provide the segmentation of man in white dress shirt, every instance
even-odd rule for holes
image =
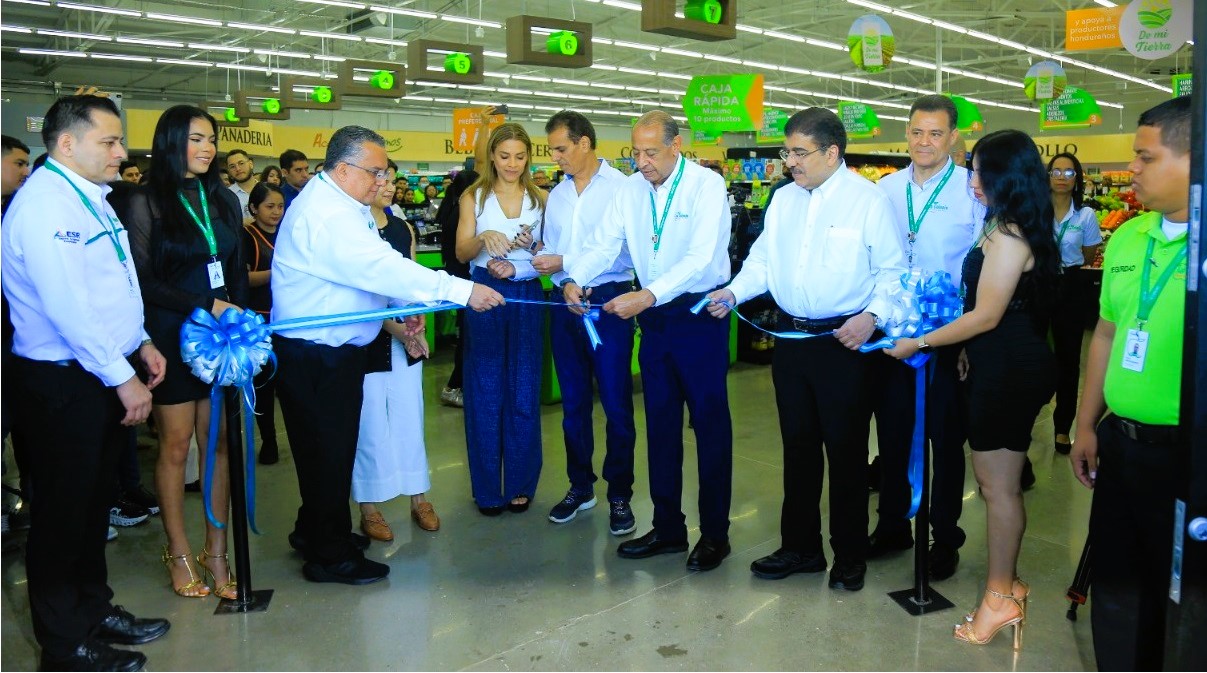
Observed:
[[[710,314],[725,318],[730,307],[770,291],[784,315],[778,330],[813,335],[803,339],[777,339],[772,369],[784,451],[784,499],[781,522],[782,548],[750,565],[754,575],[778,580],[796,572],[822,572],[827,564],[822,544],[820,503],[824,445],[829,468],[830,542],[836,559],[828,582],[833,589],[860,590],[864,582],[868,524],[866,479],[869,432],[876,356],[858,352],[889,309],[888,292],[903,271],[903,253],[889,202],[871,182],[847,169],[844,158],[847,136],[840,120],[829,110],[814,107],[794,114],[786,123],[784,159],[791,168],[794,183],[779,190],[764,219],[765,227],[731,285],[711,294]]]
[[[971,195],[968,172],[951,158],[952,147],[960,140],[956,108],[949,97],[933,94],[920,97],[912,104],[906,133],[911,164],[906,169],[884,176],[877,185],[892,203],[897,232],[906,249],[907,267],[929,274],[941,271],[949,273],[956,288],[961,287],[963,260],[973,243],[985,210]],[[955,573],[966,533],[958,526],[964,495],[966,423],[959,394],[958,360],[961,344],[936,348],[933,375],[928,386],[926,433],[932,450],[929,518],[934,540],[928,562],[931,579],[943,580]],[[916,370],[893,358],[876,358],[880,382],[874,411],[881,462],[878,522],[869,540],[869,560],[914,546],[907,515],[910,504],[908,465],[914,422]]]
[[[25,557],[33,632],[41,648],[42,670],[142,670],[147,658],[139,652],[111,648],[111,644],[133,645],[151,641],[169,631],[164,619],[137,619],[111,602],[105,555],[109,510],[116,496],[118,458],[132,427],[144,421],[152,408],[151,390],[163,380],[166,362],[143,329],[143,305],[127,234],[105,197],[126,154],[119,111],[106,97],[72,96],[59,99],[46,114],[42,134],[50,157],[17,194],[3,220],[3,290],[9,302],[14,330],[13,355],[3,377],[17,377],[14,424],[26,435],[35,430],[40,441],[27,464],[31,488],[37,495]],[[146,385],[135,372],[138,366],[150,376]]]
[[[639,354],[647,422],[647,445],[651,499],[654,505],[653,531],[620,545],[617,554],[627,559],[687,551],[687,530],[682,510],[683,410],[685,401],[695,425],[698,465],[700,540],[687,559],[688,570],[709,570],[718,566],[729,552],[728,533],[732,475],[732,430],[726,385],[728,362],[728,324],[689,312],[703,295],[729,280],[730,214],[725,186],[721,176],[682,157],[678,125],[668,113],[653,110],[640,117],[632,131],[633,155],[640,171],[625,179],[581,254],[566,261],[563,291],[566,304],[578,304],[588,298],[578,280],[594,279],[611,268],[627,247],[642,290],[621,294],[604,304],[602,309],[624,320],[636,316],[643,332]]]
[[[552,508],[548,518],[555,523],[566,523],[597,503],[592,489],[596,478],[592,463],[594,443],[592,416],[594,380],[598,385],[600,401],[606,417],[606,452],[601,473],[608,484],[610,531],[615,536],[631,533],[637,526],[631,508],[635,439],[631,361],[634,336],[634,322],[604,311],[595,325],[603,342],[592,350],[580,318],[567,311],[551,311],[550,335],[564,413],[563,426],[570,489],[564,499]],[[596,156],[596,131],[586,116],[569,110],[555,114],[546,125],[551,156],[568,178],[553,188],[546,203],[543,235],[544,248],[533,261],[534,268],[560,286],[568,279],[563,262],[583,253],[589,235],[600,226],[608,206],[627,176]],[[584,284],[591,302],[604,303],[633,290],[633,269],[628,253],[623,250],[610,268]]]
[[[306,184],[281,223],[272,264],[273,321],[384,308],[390,301],[452,301],[482,311],[504,303],[501,295],[488,288],[425,268],[395,252],[378,234],[368,206],[389,176],[383,137],[363,127],[347,126],[333,134],[323,164],[328,168]],[[362,403],[366,345],[382,330],[379,320],[348,325],[294,330],[273,335],[279,366],[278,393],[298,476],[302,504],[290,543],[305,555],[304,575],[311,581],[364,584],[385,578],[389,566],[366,560],[353,533],[348,503]]]

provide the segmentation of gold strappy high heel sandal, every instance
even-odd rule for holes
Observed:
[[[202,579],[196,577],[190,564],[187,554],[171,555],[168,546],[164,544],[161,560],[169,572],[170,582],[174,582],[171,576],[171,570],[174,563],[181,562],[188,571],[190,581],[180,586],[173,585],[173,590],[178,596],[189,598],[203,598],[211,594],[210,588],[206,586]]]
[[[1022,648],[1022,630],[1025,623],[1025,609],[1026,595],[1019,597],[1012,594],[1008,595],[997,592],[991,589],[986,589],[987,593],[997,598],[1013,602],[1019,609],[1019,614],[994,627],[985,638],[979,637],[974,630],[972,621],[974,613],[967,615],[964,622],[955,626],[953,635],[955,639],[977,645],[985,645],[992,641],[998,632],[1007,626],[1013,626],[1013,647],[1016,652]]]
[[[203,577],[207,576],[212,579],[216,588],[213,593],[223,599],[233,600],[237,598],[237,584],[233,573],[230,568],[226,553],[219,555],[210,554],[203,546],[203,550],[196,558],[197,562],[200,566]],[[208,560],[221,558],[227,564],[228,580],[219,586],[216,577],[207,564]]]

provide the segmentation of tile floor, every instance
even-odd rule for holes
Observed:
[[[527,513],[484,518],[470,500],[461,411],[436,404],[451,365],[451,351],[443,348],[426,368],[427,432],[433,487],[429,496],[444,524],[438,533],[425,533],[410,523],[406,497],[382,507],[397,536],[393,544],[373,543],[368,555],[392,567],[389,580],[364,587],[310,583],[301,578],[299,557],[286,544],[298,501],[295,475],[282,428],[282,462],[258,471],[261,534],[250,541],[255,588],[276,591],[266,613],[214,616],[216,599],[181,599],[172,594],[158,557],[163,535],[157,520],[126,530],[108,547],[110,581],[119,602],[138,615],[169,617],[174,626],[167,637],[143,647],[153,670],[1095,670],[1087,606],[1078,622],[1067,622],[1065,593],[1082,550],[1090,495],[1074,481],[1065,459],[1052,452],[1050,407],[1040,417],[1031,454],[1039,482],[1026,496],[1029,519],[1019,570],[1034,588],[1023,652],[1012,652],[1008,635],[980,648],[952,641],[950,628],[978,600],[984,568],[984,510],[969,468],[963,519],[969,537],[958,574],[936,587],[958,607],[921,617],[908,616],[886,594],[912,585],[912,557],[909,553],[870,563],[865,589],[856,593],[831,591],[821,573],[765,582],[750,575],[749,562],[778,548],[782,461],[769,368],[739,363],[728,378],[735,425],[732,554],[716,571],[687,573],[682,554],[636,561],[617,558],[604,507],[581,513],[575,521],[557,527],[544,516],[566,490],[559,407],[542,408],[546,463],[534,505]],[[38,663],[24,584],[23,537],[6,537],[0,614],[3,670],[31,670]],[[646,484],[642,411],[638,402],[637,494],[633,502],[639,534],[648,530],[651,514]],[[693,438],[688,431],[685,500],[689,528],[695,524]],[[189,520],[201,529],[201,499],[188,495]],[[154,462],[154,449],[140,451],[145,466]],[[596,432],[602,438],[603,418],[597,407]]]

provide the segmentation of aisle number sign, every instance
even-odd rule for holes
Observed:
[[[945,94],[951,99],[957,110],[958,125],[958,129],[961,133],[978,132],[984,130],[984,124],[983,117],[978,108],[972,103],[966,99],[960,96],[951,94]]]
[[[1040,106],[1040,130],[1047,130],[1085,128],[1102,123],[1102,114],[1096,101],[1089,93],[1076,87],[1068,87],[1061,96]]]
[[[694,130],[714,133],[727,132],[746,132],[760,130],[763,124],[764,104],[764,77],[761,73],[740,75],[713,75],[693,77],[688,86],[682,102],[682,106],[689,125]]]
[[[838,102],[838,115],[842,122],[849,139],[867,139],[880,135],[881,129],[878,117],[871,107],[863,103],[847,102]]]
[[[453,113],[453,148],[457,151],[470,151],[474,150],[480,126],[478,119],[478,113],[481,108],[454,108]],[[489,132],[505,122],[505,117],[501,115],[492,115],[489,124]]]
[[[756,141],[759,144],[775,144],[782,143],[785,139],[784,129],[790,116],[787,112],[779,109],[769,108],[764,111],[764,117],[763,128],[757,132]]]

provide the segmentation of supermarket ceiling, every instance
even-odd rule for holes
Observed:
[[[551,110],[572,107],[626,124],[631,114],[658,106],[682,114],[678,101],[691,75],[760,72],[766,75],[767,103],[791,110],[818,104],[832,108],[842,99],[869,102],[883,119],[903,118],[913,97],[937,89],[965,96],[978,104],[989,128],[1036,128],[1035,106],[1025,96],[1020,82],[1030,65],[1051,55],[1064,62],[1069,84],[1086,90],[1100,102],[1105,119],[1100,133],[1131,129],[1138,112],[1170,96],[1170,75],[1190,69],[1190,45],[1159,60],[1140,60],[1122,49],[1064,52],[1065,11],[1114,4],[1092,0],[878,0],[737,0],[737,38],[713,43],[641,31],[640,0],[246,0],[240,1],[0,0],[1,83],[6,95],[68,91],[81,84],[97,84],[133,100],[218,101],[243,89],[271,89],[284,76],[335,77],[344,58],[406,63],[408,42],[426,38],[484,48],[484,82],[453,88],[426,83],[412,68],[405,98],[344,98],[344,109],[447,115],[450,108],[479,103],[508,103],[514,112],[542,118]],[[520,13],[592,23],[593,66],[579,69],[507,64],[505,20]],[[853,66],[844,44],[853,20],[870,12],[882,16],[895,34],[896,52],[891,68],[868,74]]]

